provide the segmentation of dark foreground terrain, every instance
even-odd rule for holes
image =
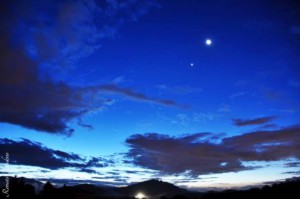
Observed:
[[[54,199],[58,198],[69,199],[107,199],[132,198],[139,192],[143,193],[150,199],[154,198],[165,199],[182,199],[186,198],[197,199],[221,199],[226,198],[230,199],[257,198],[295,198],[300,198],[300,179],[298,178],[287,180],[284,182],[276,183],[271,186],[267,185],[260,188],[254,188],[247,190],[229,190],[221,191],[193,192],[177,187],[172,184],[157,180],[151,180],[135,184],[120,188],[112,187],[101,187],[87,184],[72,186],[63,186],[56,189],[49,181],[45,184],[31,179],[9,177],[9,185],[8,187],[5,179],[8,179],[4,177],[1,177],[1,193],[0,198],[3,199],[5,198],[18,199],[24,198],[29,199]]]

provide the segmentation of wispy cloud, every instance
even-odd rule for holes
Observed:
[[[149,97],[142,93],[139,93],[127,88],[121,88],[117,86],[112,84],[107,84],[109,85],[101,85],[94,88],[95,90],[99,90],[103,92],[113,93],[116,94],[120,94],[129,98],[135,99],[135,100],[148,102],[155,103],[167,106],[172,106],[180,108],[187,108],[188,106],[176,104],[178,103],[174,101],[167,99],[161,99],[153,98]]]
[[[223,138],[220,143],[212,142],[212,138],[215,139],[215,134],[209,133],[200,133],[176,137],[154,133],[133,135],[125,141],[131,149],[125,156],[135,165],[159,171],[165,174],[177,174],[187,172],[194,176],[205,174],[242,171],[240,170],[254,169],[250,166],[245,166],[242,161],[272,161],[283,160],[289,158],[293,158],[300,159],[299,136],[300,126],[292,126],[281,129],[268,131],[267,130],[255,131],[241,135]]]
[[[90,184],[102,186],[104,185],[109,186],[123,186],[128,183],[126,182],[127,178],[120,178],[111,176],[113,181],[108,181],[107,179],[109,178],[101,177],[93,177],[90,179],[83,179],[65,178],[59,178],[61,179],[55,178],[36,178],[40,181],[49,181],[58,185],[65,185],[72,186],[80,184]]]
[[[240,97],[241,97],[247,94],[247,92],[241,91],[243,92],[238,92],[231,95],[230,98],[230,99],[234,99]]]
[[[76,0],[72,1],[68,0],[57,1],[45,0],[40,2],[20,0],[21,1],[9,1],[5,0],[0,2],[4,12],[1,12],[1,21],[3,25],[17,36],[15,39],[19,45],[23,45],[28,54],[34,57],[40,61],[47,61],[46,64],[50,64],[57,63],[67,65],[76,63],[76,61],[91,54],[96,50],[101,47],[102,40],[109,37],[113,37],[117,33],[121,26],[130,21],[135,21],[141,16],[145,14],[152,8],[158,5],[155,0],[129,1],[107,0],[108,1],[84,0]]]
[[[290,162],[285,165],[288,167],[300,167],[300,161],[295,161],[297,162]]]
[[[227,112],[231,112],[231,110],[230,105],[222,103],[220,107],[217,111],[220,112],[226,113]]]
[[[168,92],[173,94],[184,95],[191,94],[195,93],[202,92],[203,89],[202,88],[187,86],[177,86],[171,87],[163,84],[161,85],[157,85],[157,88],[161,90],[162,91]]]
[[[300,175],[300,171],[290,171],[288,172],[284,172],[281,174],[290,174],[299,176]]]
[[[278,117],[274,116],[270,116],[266,117],[261,117],[253,119],[233,119],[233,121],[234,125],[239,126],[256,125],[265,124],[276,119]]]

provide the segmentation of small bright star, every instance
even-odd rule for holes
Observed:
[[[212,40],[210,39],[206,39],[205,43],[208,47],[209,46],[212,44]]]
[[[190,66],[193,67],[194,65],[194,63],[190,63]]]

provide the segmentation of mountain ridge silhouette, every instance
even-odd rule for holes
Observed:
[[[46,199],[50,198],[79,199],[134,199],[136,194],[141,193],[145,194],[145,199],[219,199],[228,198],[233,199],[262,197],[263,198],[269,198],[281,196],[285,198],[297,198],[300,194],[300,178],[298,177],[287,179],[283,182],[275,183],[271,185],[266,185],[260,188],[253,188],[246,190],[236,190],[230,189],[222,191],[212,191],[202,192],[192,191],[178,187],[173,184],[161,180],[153,179],[132,184],[125,187],[99,186],[91,184],[80,184],[72,186],[67,186],[55,187],[49,182],[45,183],[41,191],[37,191],[32,184],[42,183],[36,180],[24,178],[9,177],[10,182],[9,186],[9,198],[16,199],[22,198],[31,199]],[[7,198],[6,194],[0,193],[0,199]],[[4,184],[0,183],[1,190],[5,188]],[[4,180],[7,177],[0,177],[0,180]]]

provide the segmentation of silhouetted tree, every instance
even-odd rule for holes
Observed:
[[[53,198],[53,197],[55,193],[55,189],[52,184],[48,181],[49,182],[45,182],[47,183],[45,184],[41,193],[43,197],[43,198],[48,199]]]
[[[10,178],[9,187],[9,198],[12,199],[17,199],[26,198],[31,199],[35,198],[35,188],[31,185],[25,183],[25,179],[23,178],[17,178],[16,176],[12,178]]]

